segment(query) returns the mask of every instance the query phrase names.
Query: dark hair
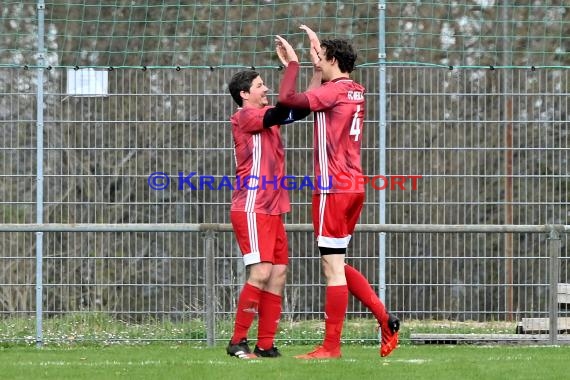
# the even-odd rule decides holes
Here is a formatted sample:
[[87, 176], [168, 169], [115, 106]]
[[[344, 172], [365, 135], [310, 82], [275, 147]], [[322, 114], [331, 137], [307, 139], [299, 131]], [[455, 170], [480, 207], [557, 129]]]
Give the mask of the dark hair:
[[324, 47], [326, 52], [326, 59], [330, 60], [335, 57], [338, 62], [339, 68], [341, 72], [346, 73], [350, 73], [354, 70], [356, 61], [357, 55], [353, 47], [347, 40], [341, 39], [326, 39], [321, 42], [321, 47]]
[[243, 91], [249, 92], [252, 85], [253, 80], [261, 74], [253, 70], [246, 70], [237, 73], [233, 76], [228, 85], [230, 93], [235, 102], [241, 107], [243, 104], [243, 100], [240, 95], [240, 92]]

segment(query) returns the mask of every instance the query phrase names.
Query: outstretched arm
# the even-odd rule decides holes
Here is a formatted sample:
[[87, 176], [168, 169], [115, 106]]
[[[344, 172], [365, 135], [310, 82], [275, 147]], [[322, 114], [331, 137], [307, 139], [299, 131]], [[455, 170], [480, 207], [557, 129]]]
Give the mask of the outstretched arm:
[[318, 37], [314, 31], [305, 25], [301, 25], [299, 28], [305, 30], [309, 38], [310, 44], [310, 51], [311, 61], [313, 65], [314, 69], [313, 76], [307, 88], [307, 91], [320, 86], [322, 81], [322, 72], [318, 66], [320, 59], [320, 55], [321, 45]]
[[308, 98], [302, 93], [296, 93], [296, 83], [299, 70], [299, 64], [297, 56], [291, 45], [285, 39], [280, 36], [276, 36], [277, 49], [277, 53], [281, 61], [285, 66], [285, 72], [280, 86], [278, 102], [287, 107], [307, 109], [310, 108]]

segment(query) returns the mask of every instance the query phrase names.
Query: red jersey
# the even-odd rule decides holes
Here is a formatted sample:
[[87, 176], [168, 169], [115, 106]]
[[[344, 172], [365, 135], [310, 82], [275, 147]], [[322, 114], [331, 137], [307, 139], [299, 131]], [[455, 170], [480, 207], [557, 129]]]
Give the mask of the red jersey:
[[290, 211], [290, 202], [288, 193], [281, 182], [285, 174], [284, 150], [281, 137], [279, 124], [268, 128], [263, 128], [263, 120], [265, 113], [272, 106], [267, 106], [263, 108], [241, 108], [231, 117], [232, 131], [234, 142], [234, 150], [236, 165], [236, 181], [232, 198], [231, 211], [239, 211], [252, 212], [271, 215], [279, 215]]
[[364, 184], [354, 179], [362, 177], [361, 158], [360, 153], [363, 128], [363, 119], [365, 110], [364, 87], [348, 78], [339, 78], [332, 81], [326, 82], [321, 86], [304, 93], [309, 101], [311, 111], [315, 111], [314, 134], [314, 174], [318, 180], [319, 186], [316, 186], [316, 193], [364, 193]]

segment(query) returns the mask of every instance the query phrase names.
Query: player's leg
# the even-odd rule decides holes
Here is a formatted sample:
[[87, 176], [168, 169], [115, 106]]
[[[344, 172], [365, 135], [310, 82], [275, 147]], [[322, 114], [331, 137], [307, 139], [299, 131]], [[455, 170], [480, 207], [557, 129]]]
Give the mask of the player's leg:
[[[352, 294], [370, 310], [377, 320], [380, 327], [382, 337], [381, 346], [381, 356], [387, 356], [397, 347], [398, 339], [399, 321], [394, 315], [390, 315], [386, 310], [384, 305], [372, 288], [365, 276], [355, 268], [347, 264], [344, 267], [347, 284], [350, 293]], [[352, 234], [360, 215], [364, 200], [364, 194], [347, 194], [342, 196], [346, 202], [348, 233]]]
[[398, 333], [400, 325], [399, 319], [395, 316], [387, 312], [384, 305], [377, 295], [373, 290], [368, 281], [359, 271], [347, 264], [345, 267], [346, 278], [349, 291], [373, 313], [378, 322], [381, 335], [381, 346], [380, 353], [382, 357], [387, 356], [397, 347], [398, 341]]
[[281, 355], [274, 344], [275, 337], [280, 319], [282, 310], [282, 292], [285, 282], [287, 268], [286, 265], [273, 265], [273, 272], [269, 282], [271, 286], [262, 291], [259, 307], [258, 330], [257, 343], [253, 352], [258, 356], [263, 357], [277, 357]]
[[255, 354], [260, 357], [277, 357], [281, 356], [280, 351], [274, 346], [274, 341], [282, 311], [282, 296], [286, 281], [288, 258], [288, 245], [287, 236], [281, 216], [270, 216], [271, 221], [267, 221], [266, 226], [268, 229], [267, 233], [275, 235], [270, 239], [275, 243], [272, 250], [273, 254], [273, 263], [270, 277], [265, 287], [262, 292], [259, 306], [258, 319], [258, 340], [254, 350]]
[[265, 276], [269, 277], [270, 269], [272, 265], [269, 263], [259, 263], [255, 264], [250, 264], [248, 269], [250, 273], [247, 280], [242, 289], [238, 299], [233, 334], [227, 349], [227, 353], [232, 356], [243, 358], [249, 358], [253, 357], [249, 348], [247, 338], [249, 330], [258, 312], [260, 303], [262, 302], [262, 279]]
[[341, 358], [341, 339], [343, 326], [348, 304], [348, 289], [344, 280], [344, 253], [345, 249], [339, 248], [335, 248], [319, 247], [323, 269], [326, 279], [327, 284], [325, 292], [325, 334], [322, 345], [316, 347], [316, 349], [308, 354], [295, 356], [300, 359], [320, 359]]
[[327, 284], [325, 296], [325, 335], [323, 343], [323, 348], [328, 351], [333, 353], [340, 352], [340, 343], [344, 321], [348, 304], [348, 290], [344, 273], [344, 267], [345, 249], [339, 248], [319, 247], [324, 272]]
[[[353, 295], [372, 312], [380, 324], [387, 322], [388, 316], [383, 304], [378, 297], [363, 274], [349, 264], [345, 264], [344, 269], [349, 292]], [[348, 232], [352, 234], [360, 216], [364, 200], [364, 194], [347, 194], [345, 197], [350, 206], [346, 208], [350, 211], [347, 215], [348, 227]]]
[[259, 248], [263, 243], [260, 239], [260, 235], [257, 228], [258, 222], [256, 213], [236, 212], [231, 212], [231, 220], [237, 242], [243, 254], [244, 263], [248, 269], [248, 278], [241, 291], [238, 300], [233, 334], [226, 350], [229, 355], [244, 359], [256, 357], [251, 351], [249, 347], [247, 338], [249, 330], [257, 314], [262, 295], [262, 291], [267, 283], [271, 274], [272, 266], [272, 262], [262, 262]]
[[345, 264], [344, 269], [348, 288], [350, 293], [354, 296], [372, 312], [380, 326], [388, 321], [388, 315], [383, 304], [377, 295], [364, 275], [356, 269], [348, 264]]
[[327, 284], [325, 298], [325, 336], [322, 345], [309, 354], [297, 356], [298, 358], [309, 359], [337, 358], [341, 356], [340, 343], [344, 321], [348, 304], [348, 290], [344, 270], [344, 259], [347, 246], [350, 240], [350, 235], [346, 233], [346, 225], [345, 212], [342, 202], [337, 204], [338, 194], [318, 194], [313, 197], [313, 222], [318, 243], [323, 269]]

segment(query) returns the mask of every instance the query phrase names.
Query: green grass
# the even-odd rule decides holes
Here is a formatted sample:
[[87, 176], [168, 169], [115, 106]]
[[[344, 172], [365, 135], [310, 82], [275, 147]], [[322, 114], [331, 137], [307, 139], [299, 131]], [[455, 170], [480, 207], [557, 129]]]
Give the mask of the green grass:
[[4, 345], [0, 350], [0, 377], [4, 379], [119, 379], [130, 378], [139, 380], [150, 379], [311, 379], [360, 379], [417, 379], [428, 380], [465, 379], [487, 380], [498, 379], [560, 379], [567, 378], [569, 370], [570, 347], [524, 346], [481, 346], [459, 345], [455, 346], [407, 345], [400, 347], [388, 358], [379, 357], [376, 346], [344, 345], [343, 358], [339, 360], [305, 361], [294, 359], [293, 355], [307, 352], [312, 346], [301, 345], [280, 347], [284, 357], [277, 359], [241, 360], [226, 356], [224, 347], [208, 348], [179, 344], [147, 344], [140, 345], [82, 346], [47, 346], [40, 348], [23, 345]]

